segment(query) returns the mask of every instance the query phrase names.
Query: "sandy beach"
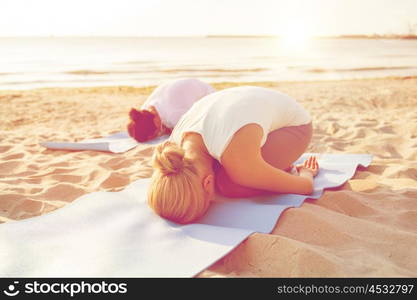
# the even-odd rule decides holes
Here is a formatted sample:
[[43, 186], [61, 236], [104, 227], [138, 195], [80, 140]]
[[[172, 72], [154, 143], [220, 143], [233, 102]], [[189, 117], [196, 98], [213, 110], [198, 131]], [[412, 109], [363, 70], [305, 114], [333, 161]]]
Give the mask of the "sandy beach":
[[[326, 191], [319, 200], [308, 200], [299, 208], [285, 210], [271, 234], [253, 234], [229, 254], [198, 275], [200, 277], [417, 277], [417, 162], [417, 77], [334, 81], [300, 82], [264, 82], [255, 84], [279, 90], [295, 98], [309, 111], [313, 118], [314, 135], [307, 152], [334, 153], [369, 153], [375, 155], [370, 168], [360, 168], [353, 178], [340, 187]], [[0, 222], [19, 220], [41, 215], [62, 207], [82, 195], [96, 191], [119, 191], [133, 181], [152, 175], [150, 163], [153, 147], [143, 145], [120, 155], [90, 151], [68, 151], [48, 150], [38, 144], [42, 141], [76, 141], [103, 136], [126, 129], [129, 108], [140, 105], [152, 91], [153, 87], [136, 88], [130, 87], [94, 87], [88, 88], [50, 88], [20, 91], [0, 91]], [[216, 90], [248, 83], [213, 83]]]

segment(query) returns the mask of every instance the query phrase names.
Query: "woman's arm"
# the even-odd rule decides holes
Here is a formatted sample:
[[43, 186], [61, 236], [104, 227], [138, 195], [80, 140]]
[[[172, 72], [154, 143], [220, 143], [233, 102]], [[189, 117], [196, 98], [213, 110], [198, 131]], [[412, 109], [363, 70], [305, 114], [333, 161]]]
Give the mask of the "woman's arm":
[[276, 168], [268, 164], [263, 158], [261, 154], [260, 145], [263, 134], [263, 130], [258, 124], [248, 124], [236, 132], [232, 140], [224, 152], [221, 158], [221, 162], [227, 173], [234, 182], [241, 185], [257, 189], [265, 190], [278, 193], [285, 193], [310, 194], [313, 192], [313, 174], [307, 171], [300, 172], [299, 176], [290, 174], [282, 170]]

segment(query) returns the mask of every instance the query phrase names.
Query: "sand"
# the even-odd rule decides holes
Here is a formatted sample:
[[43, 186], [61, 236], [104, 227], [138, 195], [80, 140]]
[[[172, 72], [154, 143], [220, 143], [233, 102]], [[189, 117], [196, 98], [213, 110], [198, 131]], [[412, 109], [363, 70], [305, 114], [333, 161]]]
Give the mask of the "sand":
[[[375, 157], [370, 167], [359, 169], [353, 178], [341, 187], [329, 190], [318, 200], [308, 200], [299, 208], [285, 210], [271, 234], [253, 234], [229, 254], [198, 275], [200, 277], [417, 277], [417, 78], [386, 78], [361, 80], [310, 82], [257, 83], [257, 85], [278, 89], [294, 97], [309, 110], [313, 118], [314, 133], [312, 142], [307, 151], [327, 153], [371, 153]], [[153, 150], [152, 146], [140, 146], [122, 155], [89, 151], [72, 152], [44, 149], [38, 142], [49, 140], [73, 141], [104, 136], [125, 129], [129, 107], [140, 105], [152, 91], [152, 87], [139, 88], [127, 87], [103, 87], [99, 88], [57, 88], [22, 91], [0, 91], [0, 222], [34, 217], [62, 207], [82, 195], [95, 191], [119, 191], [131, 182], [151, 175], [150, 158]], [[213, 85], [218, 89], [244, 84], [224, 83]]]

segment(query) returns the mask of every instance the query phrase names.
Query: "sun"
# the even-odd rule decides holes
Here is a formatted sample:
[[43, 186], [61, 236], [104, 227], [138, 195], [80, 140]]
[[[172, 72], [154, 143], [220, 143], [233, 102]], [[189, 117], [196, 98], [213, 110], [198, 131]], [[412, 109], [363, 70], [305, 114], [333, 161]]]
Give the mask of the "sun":
[[283, 47], [287, 48], [290, 50], [302, 50], [306, 48], [309, 42], [312, 37], [312, 35], [310, 31], [304, 24], [300, 23], [296, 23], [294, 24], [289, 24], [281, 31], [280, 38]]

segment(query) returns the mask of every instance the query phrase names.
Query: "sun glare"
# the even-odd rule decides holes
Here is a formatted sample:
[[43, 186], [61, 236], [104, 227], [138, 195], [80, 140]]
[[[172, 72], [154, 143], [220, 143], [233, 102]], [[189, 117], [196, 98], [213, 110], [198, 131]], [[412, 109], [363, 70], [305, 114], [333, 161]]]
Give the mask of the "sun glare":
[[283, 47], [293, 51], [304, 50], [307, 46], [309, 41], [312, 37], [311, 32], [303, 24], [299, 23], [300, 24], [290, 24], [281, 32], [280, 37], [281, 42]]

